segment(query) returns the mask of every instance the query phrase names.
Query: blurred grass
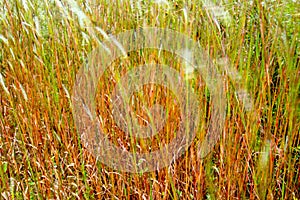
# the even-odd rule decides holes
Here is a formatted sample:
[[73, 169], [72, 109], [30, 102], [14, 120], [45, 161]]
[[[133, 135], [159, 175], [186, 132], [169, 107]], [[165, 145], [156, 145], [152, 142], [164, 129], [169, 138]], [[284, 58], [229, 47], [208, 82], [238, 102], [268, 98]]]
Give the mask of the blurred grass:
[[[0, 2], [0, 178], [0, 194], [2, 199], [67, 199], [71, 198], [102, 199], [293, 199], [299, 199], [300, 177], [299, 171], [300, 147], [299, 129], [300, 101], [299, 34], [300, 30], [300, 2], [290, 0], [246, 1], [227, 0], [223, 5], [232, 20], [223, 20], [221, 12], [198, 0], [150, 1], [108, 1], [104, 0], [72, 1], [5, 0]], [[187, 35], [200, 43], [213, 59], [224, 76], [228, 107], [223, 135], [211, 154], [203, 160], [197, 157], [197, 139], [188, 152], [169, 167], [153, 173], [132, 174], [115, 171], [95, 161], [92, 155], [82, 146], [74, 125], [70, 98], [77, 70], [83, 65], [88, 54], [109, 34], [117, 34], [125, 30], [152, 26], [172, 29]], [[123, 137], [122, 132], [111, 128], [114, 124], [107, 96], [114, 85], [113, 69], [119, 70], [120, 74], [125, 73], [127, 68], [141, 64], [146, 61], [174, 63], [174, 68], [180, 71], [180, 63], [175, 63], [176, 58], [166, 52], [160, 58], [155, 50], [143, 53], [133, 52], [130, 61], [117, 61], [112, 64], [111, 70], [99, 85], [98, 105], [97, 110], [105, 122], [104, 129], [116, 139]], [[200, 139], [205, 132], [210, 115], [208, 90], [201, 78], [201, 73], [195, 71], [193, 77], [190, 81], [198, 95], [204, 114], [197, 138]], [[148, 85], [143, 89], [147, 95], [143, 96], [151, 106], [153, 97], [161, 102], [169, 102], [168, 91], [159, 87], [152, 93], [148, 92], [154, 86]], [[172, 113], [172, 120], [159, 136], [160, 141], [165, 134], [165, 141], [171, 138], [178, 119], [178, 109], [166, 103], [168, 112]], [[246, 112], [237, 96], [241, 88], [246, 88], [253, 100], [252, 110]], [[223, 61], [225, 57], [239, 73], [232, 76]], [[124, 146], [133, 144], [123, 138]], [[138, 112], [140, 105], [135, 105]]]

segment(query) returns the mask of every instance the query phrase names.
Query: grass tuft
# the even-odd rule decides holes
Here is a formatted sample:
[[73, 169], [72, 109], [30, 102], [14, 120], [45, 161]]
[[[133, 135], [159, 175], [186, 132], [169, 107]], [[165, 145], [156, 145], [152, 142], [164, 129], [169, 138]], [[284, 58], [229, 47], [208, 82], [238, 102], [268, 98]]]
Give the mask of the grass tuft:
[[[223, 2], [194, 0], [120, 1], [98, 0], [51, 0], [47, 1], [29, 0], [5, 0], [0, 2], [0, 191], [1, 199], [197, 199], [299, 199], [300, 177], [300, 105], [300, 5], [298, 1], [290, 0], [243, 1], [227, 0]], [[198, 145], [205, 136], [211, 114], [210, 92], [199, 72], [170, 53], [150, 49], [131, 53], [113, 62], [98, 84], [97, 103], [97, 113], [103, 129], [113, 142], [128, 151], [147, 152], [169, 142], [175, 136], [180, 116], [175, 96], [166, 88], [150, 84], [144, 86], [141, 92], [133, 94], [131, 102], [141, 124], [151, 123], [152, 119], [142, 107], [153, 105], [158, 102], [165, 108], [169, 117], [166, 125], [156, 137], [140, 140], [129, 137], [117, 127], [112, 114], [113, 109], [110, 102], [111, 93], [120, 77], [130, 69], [146, 63], [157, 63], [169, 65], [180, 72], [192, 86], [199, 99], [202, 115], [199, 121], [200, 127], [195, 139], [186, 153], [167, 167], [157, 171], [134, 174], [116, 171], [98, 162], [82, 144], [74, 123], [72, 112], [71, 95], [77, 72], [85, 63], [89, 53], [103, 43], [108, 37], [130, 29], [137, 29], [143, 27], [168, 28], [187, 35], [191, 38], [198, 41], [222, 75], [227, 102], [225, 123], [221, 137], [211, 153], [204, 159], [200, 159], [197, 154]]]

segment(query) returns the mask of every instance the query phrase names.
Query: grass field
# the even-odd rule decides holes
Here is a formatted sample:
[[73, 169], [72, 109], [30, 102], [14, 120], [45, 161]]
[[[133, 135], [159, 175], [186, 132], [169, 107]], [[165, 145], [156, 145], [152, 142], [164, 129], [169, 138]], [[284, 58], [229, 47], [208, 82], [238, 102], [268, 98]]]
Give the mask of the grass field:
[[[228, 0], [219, 3], [222, 7], [207, 1], [195, 0], [162, 0], [158, 1], [130, 0], [70, 0], [2, 0], [0, 6], [0, 199], [293, 199], [300, 199], [300, 2], [295, 0], [256, 0], [252, 1]], [[141, 110], [142, 105], [150, 106], [157, 102], [163, 105], [170, 115], [163, 130], [150, 140], [138, 140], [126, 137], [117, 126], [111, 113], [110, 96], [119, 76], [123, 76], [129, 69], [150, 62], [169, 64], [178, 71], [192, 86], [199, 98], [200, 108], [203, 113], [199, 122], [200, 127], [193, 142], [185, 153], [168, 167], [153, 172], [131, 173], [114, 170], [99, 162], [95, 158], [82, 143], [74, 122], [72, 102], [72, 92], [78, 71], [84, 64], [90, 53], [110, 34], [114, 35], [130, 29], [137, 29], [143, 27], [154, 27], [171, 29], [186, 35], [199, 43], [208, 54], [224, 80], [224, 89], [226, 96], [226, 113], [224, 126], [220, 139], [209, 154], [202, 160], [197, 153], [197, 147], [206, 133], [211, 113], [210, 92], [203, 79], [200, 71], [185, 69], [180, 61], [171, 52], [159, 52], [154, 49], [132, 52], [127, 57], [115, 60], [99, 81], [96, 98], [97, 102], [97, 114], [101, 117], [103, 130], [110, 136], [111, 140], [128, 151], [148, 151], [150, 146], [155, 149], [172, 139], [180, 119], [178, 106], [171, 91], [166, 88], [152, 84], [145, 85], [142, 89], [143, 95], [137, 93], [133, 95], [132, 107], [141, 117], [140, 124], [147, 123], [149, 116]], [[244, 102], [238, 97], [244, 95], [243, 91], [248, 91], [252, 102]]]

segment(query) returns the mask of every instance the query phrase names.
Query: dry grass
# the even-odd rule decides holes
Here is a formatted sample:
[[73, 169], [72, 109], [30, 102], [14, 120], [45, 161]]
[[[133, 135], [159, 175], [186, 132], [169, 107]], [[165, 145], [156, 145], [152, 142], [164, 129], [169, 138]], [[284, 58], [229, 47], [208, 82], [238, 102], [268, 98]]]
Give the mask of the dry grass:
[[[299, 58], [300, 6], [297, 1], [264, 1], [244, 2], [229, 0], [224, 4], [232, 19], [231, 23], [214, 16], [202, 2], [197, 0], [179, 1], [132, 1], [126, 0], [113, 2], [104, 0], [77, 1], [78, 7], [72, 1], [4, 0], [0, 5], [0, 189], [1, 199], [191, 199], [300, 199], [300, 144], [299, 129], [300, 77]], [[126, 30], [146, 26], [152, 26], [173, 29], [199, 41], [216, 63], [226, 56], [238, 72], [241, 79], [237, 78], [224, 69], [225, 65], [219, 62], [219, 71], [223, 71], [226, 92], [227, 110], [225, 124], [221, 138], [210, 154], [204, 159], [197, 158], [197, 145], [205, 132], [211, 114], [210, 110], [209, 91], [198, 72], [189, 80], [197, 93], [203, 114], [195, 141], [186, 153], [170, 166], [155, 172], [133, 174], [115, 171], [100, 163], [96, 163], [94, 158], [81, 144], [74, 124], [70, 99], [76, 73], [83, 64], [89, 53], [106, 37], [102, 32], [116, 34]], [[97, 99], [97, 111], [104, 120], [104, 130], [111, 135], [111, 139], [128, 150], [132, 151], [128, 144], [134, 145], [138, 151], [147, 151], [150, 143], [156, 149], [160, 143], [167, 142], [172, 138], [179, 119], [178, 108], [172, 102], [173, 96], [168, 89], [149, 84], [142, 89], [146, 95], [135, 94], [134, 100], [144, 99], [148, 106], [160, 101], [170, 114], [169, 121], [157, 138], [140, 141], [133, 141], [118, 130], [110, 113], [109, 95], [115, 85], [115, 73], [124, 74], [128, 68], [152, 61], [169, 64], [179, 71], [181, 69], [175, 58], [166, 51], [160, 57], [155, 50], [147, 50], [142, 54], [133, 51], [127, 60], [118, 60], [113, 63], [109, 72], [99, 81]], [[252, 111], [246, 111], [236, 92], [245, 87], [252, 96], [253, 102]], [[141, 124], [148, 120], [146, 113], [139, 113], [141, 104], [136, 103], [133, 107], [142, 118]]]

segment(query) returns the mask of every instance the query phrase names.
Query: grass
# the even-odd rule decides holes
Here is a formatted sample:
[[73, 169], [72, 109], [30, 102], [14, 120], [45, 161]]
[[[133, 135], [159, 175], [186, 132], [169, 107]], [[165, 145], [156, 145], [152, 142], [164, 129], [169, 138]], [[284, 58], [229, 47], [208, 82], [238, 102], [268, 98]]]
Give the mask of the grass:
[[[290, 0], [243, 1], [229, 0], [223, 3], [223, 11], [199, 0], [149, 1], [120, 1], [94, 0], [85, 1], [35, 0], [5, 0], [0, 2], [0, 192], [1, 199], [201, 199], [300, 199], [300, 139], [299, 135], [300, 127], [300, 83], [299, 50], [300, 17], [299, 2]], [[168, 28], [180, 32], [199, 42], [223, 75], [227, 102], [226, 117], [222, 135], [212, 152], [204, 159], [200, 159], [197, 154], [197, 146], [207, 129], [208, 120], [211, 116], [209, 91], [201, 77], [201, 73], [196, 71], [188, 78], [198, 96], [203, 115], [200, 121], [200, 128], [194, 141], [187, 152], [168, 167], [153, 172], [137, 173], [127, 173], [114, 170], [96, 161], [92, 154], [82, 145], [73, 120], [71, 101], [73, 85], [78, 71], [91, 51], [95, 48], [110, 34], [117, 34], [126, 30], [145, 27]], [[147, 62], [154, 62], [170, 64], [184, 76], [179, 60], [169, 52], [163, 52], [160, 56], [157, 50], [148, 49], [142, 52], [131, 52], [128, 58], [116, 60], [98, 84], [97, 103], [97, 113], [103, 118], [103, 128], [113, 141], [127, 150], [149, 151], [149, 143], [155, 149], [162, 143], [166, 143], [173, 138], [179, 118], [179, 107], [171, 103], [173, 97], [169, 89], [149, 84], [143, 87], [144, 95], [134, 94], [135, 100], [151, 106], [156, 100], [165, 107], [170, 117], [163, 130], [155, 139], [138, 141], [133, 138], [126, 138], [123, 132], [115, 126], [109, 99], [117, 78], [116, 74], [123, 75], [131, 68]], [[150, 120], [146, 113], [142, 112], [140, 102], [132, 105], [135, 110], [144, 119], [140, 123]], [[243, 88], [251, 95], [252, 102], [243, 102], [237, 97], [243, 95]], [[250, 103], [253, 107], [248, 111], [244, 108]]]

